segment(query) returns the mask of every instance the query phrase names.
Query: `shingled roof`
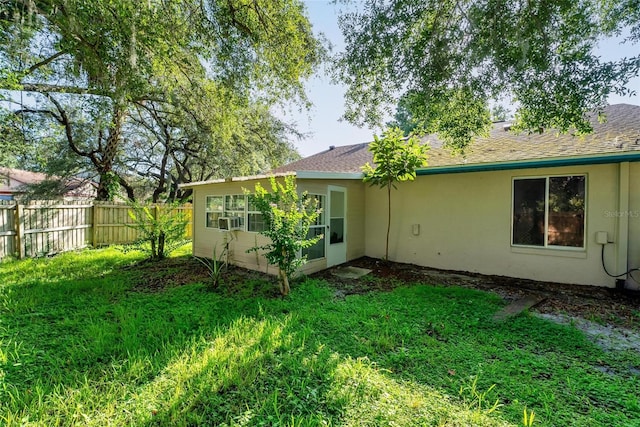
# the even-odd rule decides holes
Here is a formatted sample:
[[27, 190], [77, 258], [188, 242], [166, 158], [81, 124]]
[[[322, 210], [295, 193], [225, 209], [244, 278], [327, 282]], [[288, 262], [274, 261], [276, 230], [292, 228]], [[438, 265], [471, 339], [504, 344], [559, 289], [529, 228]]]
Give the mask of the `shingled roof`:
[[[603, 123], [599, 122], [596, 114], [588, 115], [595, 131], [590, 135], [575, 136], [570, 133], [561, 134], [553, 130], [530, 134], [524, 133], [517, 134], [509, 130], [505, 130], [508, 123], [503, 122], [495, 123], [488, 137], [477, 138], [466, 151], [464, 156], [451, 154], [450, 150], [443, 148], [440, 140], [434, 135], [426, 135], [422, 141], [431, 145], [428, 155], [428, 167], [435, 167], [559, 158], [580, 157], [602, 154], [620, 154], [630, 152], [640, 153], [640, 106], [627, 104], [617, 104], [606, 107], [604, 111], [607, 120]], [[361, 172], [361, 167], [368, 162], [372, 162], [372, 156], [368, 149], [369, 142], [359, 144], [335, 147], [273, 170], [274, 173], [310, 171], [325, 172]]]

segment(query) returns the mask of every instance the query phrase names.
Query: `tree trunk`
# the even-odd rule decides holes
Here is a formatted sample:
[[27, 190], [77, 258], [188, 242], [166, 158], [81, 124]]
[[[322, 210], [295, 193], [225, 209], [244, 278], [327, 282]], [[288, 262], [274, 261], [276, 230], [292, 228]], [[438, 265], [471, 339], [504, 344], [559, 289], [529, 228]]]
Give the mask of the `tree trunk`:
[[120, 186], [124, 188], [127, 194], [127, 198], [131, 201], [135, 201], [135, 199], [134, 190], [132, 186], [120, 176], [118, 175], [117, 179], [118, 179]]
[[389, 184], [388, 186], [387, 184], [388, 194], [388, 220], [386, 237], [386, 241], [385, 260], [388, 261], [389, 259], [389, 240], [391, 221], [391, 184]]
[[100, 179], [96, 199], [98, 201], [110, 201], [109, 188], [108, 182], [110, 177], [106, 174], [100, 173]]
[[122, 127], [126, 114], [125, 109], [116, 103], [113, 108], [113, 114], [107, 140], [102, 153], [102, 158], [98, 170], [100, 177], [96, 200], [103, 201], [112, 201], [115, 194], [113, 194], [114, 182], [120, 184], [119, 180], [113, 172], [113, 165], [116, 157], [121, 135]]
[[279, 272], [280, 279], [279, 284], [280, 282], [280, 289], [281, 293], [283, 296], [287, 296], [290, 290], [289, 281], [286, 273], [281, 270]]
[[166, 233], [162, 232], [159, 234], [158, 241], [158, 259], [163, 259], [164, 257], [165, 243], [165, 234]]
[[151, 252], [151, 258], [155, 260], [156, 258], [157, 260], [157, 243], [154, 237], [150, 240]]

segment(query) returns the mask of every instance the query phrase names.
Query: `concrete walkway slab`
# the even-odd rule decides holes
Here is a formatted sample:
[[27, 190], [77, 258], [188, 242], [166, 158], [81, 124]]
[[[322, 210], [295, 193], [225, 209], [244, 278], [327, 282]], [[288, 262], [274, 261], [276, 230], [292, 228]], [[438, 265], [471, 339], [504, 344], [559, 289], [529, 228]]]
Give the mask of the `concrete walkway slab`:
[[494, 315], [494, 320], [500, 321], [508, 318], [513, 317], [526, 310], [540, 303], [546, 299], [546, 297], [538, 295], [525, 295], [524, 297], [513, 302], [505, 307]]
[[350, 266], [345, 267], [338, 267], [332, 271], [332, 275], [345, 279], [357, 279], [369, 274], [372, 270], [368, 269]]

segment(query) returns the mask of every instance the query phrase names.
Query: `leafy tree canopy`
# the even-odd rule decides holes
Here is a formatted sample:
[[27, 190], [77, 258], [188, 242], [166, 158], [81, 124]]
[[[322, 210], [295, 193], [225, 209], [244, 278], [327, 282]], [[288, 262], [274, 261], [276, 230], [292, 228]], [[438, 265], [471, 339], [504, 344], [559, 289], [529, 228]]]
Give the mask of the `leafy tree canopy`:
[[[248, 111], [267, 109], [275, 103], [295, 102], [307, 106], [303, 83], [323, 56], [323, 48], [313, 34], [302, 3], [298, 0], [184, 0], [166, 1], [94, 0], [0, 0], [0, 94], [14, 103], [10, 110], [19, 116], [53, 125], [67, 145], [66, 152], [79, 157], [100, 176], [99, 198], [110, 198], [108, 183], [116, 179], [132, 198], [133, 191], [118, 165], [121, 160], [124, 140], [130, 136], [142, 109], [160, 111], [145, 130], [160, 136], [155, 140], [166, 140], [165, 125], [189, 135], [190, 142], [206, 140], [220, 150], [227, 149], [247, 121]], [[20, 90], [32, 96], [30, 102], [18, 102], [9, 90]], [[263, 114], [259, 117], [272, 120]]]
[[[44, 89], [42, 81], [50, 83], [49, 91], [78, 92], [105, 95], [111, 98], [139, 99], [153, 96], [150, 86], [155, 86], [160, 97], [166, 88], [189, 81], [189, 72], [205, 70], [212, 79], [257, 95], [285, 96], [304, 95], [300, 78], [309, 76], [321, 53], [320, 46], [313, 36], [301, 3], [294, 0], [263, 1], [223, 0], [190, 0], [133, 2], [124, 0], [65, 0], [43, 1], [3, 0], [0, 15], [0, 33], [2, 68], [2, 88]], [[54, 77], [62, 79], [56, 84], [52, 81]]]
[[624, 41], [630, 45], [640, 41], [640, 6], [636, 0], [531, 1], [365, 0], [357, 10], [343, 13], [339, 22], [346, 41], [345, 50], [336, 57], [336, 77], [348, 86], [345, 119], [357, 124], [378, 125], [399, 98], [403, 114], [412, 118], [413, 125], [425, 131], [438, 133], [449, 147], [462, 151], [476, 135], [486, 133], [490, 126], [490, 103], [505, 97], [512, 99], [518, 107], [516, 118], [518, 128], [530, 130], [554, 128], [564, 131], [574, 129], [581, 134], [592, 130], [584, 115], [585, 111], [603, 108], [610, 94], [627, 94], [632, 91], [626, 85], [640, 70], [640, 55], [634, 50], [635, 55], [618, 61], [604, 61], [594, 53], [595, 46], [605, 37], [629, 34]]

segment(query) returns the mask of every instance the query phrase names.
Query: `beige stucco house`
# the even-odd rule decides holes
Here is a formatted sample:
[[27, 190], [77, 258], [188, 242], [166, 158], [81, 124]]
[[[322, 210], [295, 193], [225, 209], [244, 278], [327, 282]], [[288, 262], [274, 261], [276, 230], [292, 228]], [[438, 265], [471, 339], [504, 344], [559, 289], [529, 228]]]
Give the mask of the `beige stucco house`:
[[[496, 123], [489, 137], [476, 140], [464, 157], [451, 155], [434, 136], [424, 139], [431, 144], [428, 167], [417, 170], [417, 180], [399, 184], [392, 194], [392, 221], [389, 260], [438, 268], [565, 283], [614, 287], [617, 280], [606, 273], [601, 258], [610, 274], [619, 275], [632, 287], [635, 282], [624, 272], [640, 266], [640, 106], [620, 104], [606, 108], [607, 122], [601, 123], [593, 116], [594, 133], [583, 137], [549, 131], [538, 134], [514, 134], [506, 123]], [[326, 236], [306, 253], [309, 261], [303, 271], [309, 273], [364, 256], [384, 257], [387, 195], [385, 191], [363, 184], [360, 167], [372, 158], [367, 143], [335, 147], [272, 171], [272, 176], [295, 175], [299, 189], [319, 198], [324, 213], [310, 232]], [[228, 241], [230, 262], [243, 267], [276, 273], [261, 256], [245, 251], [261, 242], [261, 218], [244, 195], [244, 189], [252, 190], [257, 181], [268, 184], [266, 175], [186, 184], [194, 190], [193, 253], [198, 256], [211, 257], [215, 246], [219, 251]], [[640, 281], [640, 271], [632, 276]]]

